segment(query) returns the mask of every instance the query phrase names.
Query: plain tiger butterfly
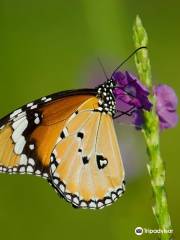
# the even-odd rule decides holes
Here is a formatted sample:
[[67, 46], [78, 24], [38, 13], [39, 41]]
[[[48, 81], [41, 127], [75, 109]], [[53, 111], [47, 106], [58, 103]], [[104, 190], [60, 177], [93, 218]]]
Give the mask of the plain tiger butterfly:
[[116, 111], [115, 99], [113, 93], [115, 87], [115, 83], [112, 77], [101, 85], [93, 89], [85, 89], [65, 91], [53, 94], [34, 101], [23, 106], [0, 120], [0, 172], [11, 174], [31, 174], [45, 178], [58, 193], [63, 198], [77, 208], [82, 208], [99, 209], [111, 204], [117, 200], [122, 195], [125, 190], [124, 173], [124, 169], [113, 122]]

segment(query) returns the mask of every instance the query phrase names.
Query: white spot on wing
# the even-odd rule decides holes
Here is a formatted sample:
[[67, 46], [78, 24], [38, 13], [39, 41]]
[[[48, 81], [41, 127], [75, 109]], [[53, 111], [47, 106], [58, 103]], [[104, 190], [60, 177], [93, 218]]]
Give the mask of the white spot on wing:
[[10, 116], [11, 119], [17, 115], [18, 114], [22, 112], [22, 109], [17, 109], [19, 110], [14, 111]]
[[25, 171], [25, 167], [23, 166], [24, 167], [20, 167], [19, 171], [20, 173], [24, 173]]
[[30, 103], [29, 104], [28, 102], [27, 107], [29, 107], [33, 106], [34, 103], [32, 102]]
[[26, 118], [25, 117], [19, 126], [18, 124], [18, 126], [14, 131], [12, 135], [12, 138], [15, 143], [18, 141], [19, 141], [19, 139], [24, 131], [27, 127], [28, 126], [28, 122]]
[[71, 201], [71, 195], [70, 194], [66, 194], [66, 199], [69, 201]]
[[108, 162], [106, 159], [101, 159], [103, 160], [99, 160], [101, 161], [99, 162], [101, 167], [106, 166]]
[[24, 137], [25, 136], [21, 136], [18, 140], [15, 145], [14, 150], [16, 154], [21, 154], [26, 143], [26, 141]]
[[98, 208], [103, 208], [104, 206], [105, 205], [101, 202], [98, 202]]
[[37, 108], [37, 104], [36, 104], [32, 106], [31, 105], [31, 109], [33, 109]]
[[22, 154], [20, 158], [20, 165], [27, 165], [27, 156], [24, 154]]
[[29, 147], [30, 150], [34, 150], [35, 147], [34, 144], [30, 144]]
[[41, 175], [41, 174], [40, 170], [36, 170], [35, 174], [40, 175]]
[[54, 171], [53, 176], [59, 178], [59, 175], [56, 171], [55, 173]]
[[53, 182], [54, 184], [58, 185], [59, 182], [58, 179], [54, 179]]
[[110, 205], [112, 203], [111, 199], [106, 199], [105, 202], [106, 205]]
[[26, 111], [22, 112], [15, 117], [13, 118], [13, 122], [15, 122], [19, 120], [21, 118], [25, 116], [26, 116], [26, 112], [24, 112]]
[[50, 98], [45, 99], [44, 102], [47, 102], [52, 100], [52, 98], [48, 97]]
[[51, 170], [53, 173], [56, 169], [56, 168], [55, 164], [52, 164], [51, 166]]
[[89, 204], [89, 207], [92, 208], [96, 208], [96, 206], [95, 202], [91, 201]]
[[79, 199], [76, 197], [73, 198], [73, 203], [76, 205], [80, 204], [79, 203]]
[[35, 165], [35, 163], [34, 159], [30, 158], [29, 157], [28, 163], [32, 165]]
[[112, 193], [112, 199], [114, 202], [117, 198], [117, 197], [115, 193]]
[[26, 118], [25, 116], [21, 118], [16, 121], [12, 124], [12, 128], [15, 130]]
[[47, 173], [43, 173], [43, 176], [44, 178], [48, 178], [48, 174]]
[[27, 172], [28, 172], [32, 173], [33, 171], [33, 170], [32, 166], [28, 166], [27, 168]]
[[67, 128], [64, 128], [63, 131], [66, 138], [69, 134]]
[[17, 172], [17, 167], [13, 167], [13, 171], [14, 173]]
[[40, 118], [38, 117], [36, 117], [34, 121], [34, 122], [37, 126], [40, 122]]
[[83, 201], [84, 202], [81, 202], [80, 206], [83, 207], [87, 207], [87, 203]]
[[65, 191], [65, 188], [63, 184], [60, 184], [60, 191], [63, 192]]

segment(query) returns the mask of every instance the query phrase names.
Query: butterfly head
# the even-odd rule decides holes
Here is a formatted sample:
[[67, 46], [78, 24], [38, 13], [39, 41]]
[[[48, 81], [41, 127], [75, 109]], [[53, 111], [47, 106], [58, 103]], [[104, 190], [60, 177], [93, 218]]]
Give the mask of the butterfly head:
[[113, 91], [116, 85], [115, 81], [112, 80], [114, 79], [108, 79], [108, 80], [99, 86], [97, 90], [97, 96], [99, 99], [99, 111], [107, 113], [113, 116], [115, 115], [116, 111], [115, 102], [115, 98], [113, 94]]

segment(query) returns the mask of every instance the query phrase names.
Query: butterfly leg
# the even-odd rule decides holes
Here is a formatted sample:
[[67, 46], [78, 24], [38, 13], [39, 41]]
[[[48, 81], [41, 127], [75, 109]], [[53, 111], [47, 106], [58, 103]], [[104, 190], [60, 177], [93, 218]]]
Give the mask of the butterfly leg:
[[132, 115], [136, 110], [136, 109], [134, 106], [132, 107], [128, 110], [127, 111], [123, 111], [117, 110], [118, 113], [121, 113], [117, 115], [112, 118], [114, 119], [118, 118], [124, 115], [131, 116], [132, 116]]

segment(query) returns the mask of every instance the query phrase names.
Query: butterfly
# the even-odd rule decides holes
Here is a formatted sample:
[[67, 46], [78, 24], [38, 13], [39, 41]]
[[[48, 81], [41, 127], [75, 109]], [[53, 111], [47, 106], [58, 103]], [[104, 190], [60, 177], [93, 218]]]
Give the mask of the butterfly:
[[40, 176], [47, 180], [57, 193], [76, 208], [93, 209], [100, 209], [113, 203], [125, 192], [124, 169], [120, 151], [114, 127], [113, 120], [116, 114], [116, 106], [113, 91], [116, 85], [112, 77], [94, 89], [88, 89], [70, 90], [57, 93], [41, 98], [25, 105], [9, 114], [0, 120], [0, 172], [11, 174], [31, 174], [36, 176]]
[[94, 209], [101, 208], [114, 202], [121, 196], [124, 191], [124, 170], [117, 140], [113, 124], [113, 119], [112, 117], [115, 113], [115, 103], [112, 91], [114, 85], [112, 79], [95, 89], [85, 89], [61, 92], [48, 96], [27, 104], [8, 115], [0, 120], [0, 172], [12, 174], [18, 173], [21, 174], [33, 174], [45, 178], [60, 195], [74, 206], [81, 208], [89, 208]]

